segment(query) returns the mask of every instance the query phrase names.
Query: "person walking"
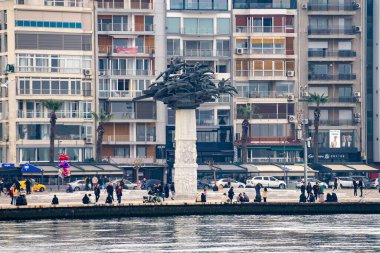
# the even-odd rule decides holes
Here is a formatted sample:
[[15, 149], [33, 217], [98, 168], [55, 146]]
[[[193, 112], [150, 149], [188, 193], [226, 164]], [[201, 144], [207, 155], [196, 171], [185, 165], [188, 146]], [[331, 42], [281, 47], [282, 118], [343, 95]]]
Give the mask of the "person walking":
[[264, 187], [263, 192], [263, 196], [262, 194], [263, 198], [263, 201], [266, 202], [267, 202], [268, 195], [268, 191], [267, 187]]
[[311, 194], [312, 196], [312, 189], [313, 191], [311, 184], [311, 182], [308, 182], [306, 189], [307, 195], [307, 199], [311, 198], [310, 197]]
[[141, 180], [138, 180], [137, 183], [136, 189], [139, 190], [143, 189], [142, 188], [142, 185]]
[[338, 178], [334, 178], [334, 186], [333, 191], [337, 190], [338, 186]]
[[170, 185], [167, 183], [164, 190], [165, 196], [165, 198], [169, 198], [170, 192]]
[[58, 197], [55, 195], [54, 196], [51, 203], [53, 205], [58, 205], [59, 203]]
[[306, 182], [302, 181], [302, 184], [300, 188], [302, 196], [303, 195], [305, 195], [306, 188], [305, 183]]
[[100, 197], [100, 190], [101, 192], [100, 188], [100, 184], [96, 184], [94, 188], [95, 199], [96, 203], [97, 203]]
[[144, 178], [142, 184], [142, 188], [143, 190], [147, 190], [147, 186], [148, 188], [147, 184], [147, 180], [148, 179]]
[[172, 184], [170, 186], [171, 195], [171, 199], [174, 200], [175, 196], [175, 189], [174, 182], [172, 182]]
[[92, 181], [92, 186], [93, 190], [98, 183], [98, 178], [95, 176], [93, 176]]
[[228, 192], [228, 196], [230, 200], [231, 204], [233, 199], [233, 198], [235, 194], [234, 191], [234, 187], [231, 187]]
[[322, 183], [319, 187], [319, 200], [320, 202], [324, 202], [324, 195], [325, 185], [323, 184]]
[[363, 197], [363, 189], [364, 185], [363, 184], [363, 180], [361, 177], [359, 180], [358, 186], [360, 190], [360, 195], [361, 193], [360, 197]]
[[27, 178], [25, 182], [26, 190], [26, 194], [31, 194], [31, 182], [29, 178]]
[[121, 202], [123, 188], [119, 182], [118, 184], [115, 191], [116, 193], [118, 203], [120, 206]]
[[319, 192], [319, 183], [317, 182], [313, 187], [313, 191], [315, 200], [319, 199], [318, 198]]
[[354, 194], [354, 196], [357, 196], [357, 192], [358, 184], [354, 178], [353, 182]]
[[256, 195], [254, 201], [255, 202], [261, 202], [261, 191], [262, 185], [261, 183], [257, 183], [255, 187]]
[[108, 195], [108, 197], [111, 197], [112, 201], [114, 200], [113, 195], [114, 189], [112, 184], [111, 182], [109, 183], [108, 184], [106, 188], [106, 191]]
[[0, 197], [1, 195], [1, 194], [4, 190], [4, 179], [0, 179]]
[[88, 191], [90, 187], [89, 188], [90, 183], [90, 179], [87, 177], [86, 176], [84, 180], [85, 184], [85, 191]]
[[11, 203], [9, 204], [13, 205], [13, 199], [14, 189], [15, 189], [13, 185], [12, 185], [9, 190], [9, 195], [11, 199]]
[[339, 177], [338, 176], [337, 183], [337, 189], [340, 190], [341, 188], [341, 181]]

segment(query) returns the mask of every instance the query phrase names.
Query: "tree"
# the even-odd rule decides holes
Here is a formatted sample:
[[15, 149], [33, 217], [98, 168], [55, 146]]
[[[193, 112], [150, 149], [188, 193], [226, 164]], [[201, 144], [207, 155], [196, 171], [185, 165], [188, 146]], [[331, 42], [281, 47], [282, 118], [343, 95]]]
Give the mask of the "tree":
[[245, 163], [247, 162], [248, 158], [247, 146], [248, 140], [248, 133], [250, 128], [249, 119], [252, 118], [253, 114], [254, 114], [255, 108], [253, 105], [246, 105], [238, 108], [238, 115], [243, 118], [242, 127], [241, 146], [242, 144], [242, 162]]
[[97, 162], [101, 162], [102, 158], [102, 148], [103, 136], [105, 131], [104, 126], [105, 122], [109, 121], [110, 120], [112, 116], [111, 114], [107, 114], [102, 111], [98, 114], [95, 112], [90, 113], [92, 114], [95, 120], [95, 121], [98, 125], [96, 130], [97, 134], [96, 149], [96, 160]]
[[54, 153], [55, 135], [55, 131], [56, 123], [57, 119], [56, 112], [57, 111], [62, 107], [64, 102], [63, 101], [55, 100], [49, 99], [51, 100], [46, 100], [44, 103], [44, 107], [46, 107], [50, 112], [50, 141], [49, 160], [51, 163], [54, 162]]
[[319, 132], [320, 114], [320, 105], [325, 103], [328, 102], [328, 97], [323, 94], [322, 94], [313, 93], [309, 95], [308, 100], [309, 103], [314, 103], [316, 104], [316, 108], [314, 110], [314, 134], [313, 139], [314, 157], [314, 162], [318, 163], [318, 136]]

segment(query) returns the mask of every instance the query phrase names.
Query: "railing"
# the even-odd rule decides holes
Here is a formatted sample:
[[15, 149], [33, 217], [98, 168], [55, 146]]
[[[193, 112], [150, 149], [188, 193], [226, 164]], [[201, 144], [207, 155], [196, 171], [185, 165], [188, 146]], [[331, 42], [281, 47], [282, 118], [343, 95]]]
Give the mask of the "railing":
[[98, 8], [106, 8], [119, 9], [123, 9], [124, 7], [124, 1], [117, 1], [103, 0], [99, 0], [97, 1], [98, 5]]
[[168, 50], [167, 52], [168, 56], [179, 56], [198, 57], [209, 57], [213, 56], [222, 57], [230, 57], [231, 55], [231, 51], [229, 50], [217, 50], [215, 51], [211, 49], [209, 50], [189, 49], [185, 49], [181, 52], [178, 48], [178, 50]]
[[250, 50], [250, 54], [268, 55], [274, 55], [272, 54], [283, 55], [294, 55], [294, 50], [287, 50], [284, 48], [251, 48]]
[[54, 73], [73, 74], [82, 74], [83, 72], [84, 71], [80, 68], [76, 68], [56, 67], [43, 67], [25, 66], [20, 66], [16, 67], [16, 69], [17, 72], [24, 72], [28, 73], [29, 72], [50, 73]]
[[354, 120], [350, 119], [351, 120], [321, 120], [319, 121], [319, 125], [324, 126], [342, 126], [347, 125], [349, 126], [354, 125]]
[[98, 26], [98, 31], [103, 32], [101, 31], [109, 32], [113, 32], [122, 31], [127, 32], [125, 31], [136, 32], [153, 32], [154, 30], [154, 25], [142, 25], [136, 24], [133, 26], [126, 23], [99, 23]]
[[107, 76], [111, 75], [118, 76], [132, 75], [139, 76], [150, 76], [155, 74], [150, 70], [146, 69], [112, 69], [110, 70], [99, 70], [99, 75], [102, 76]]
[[132, 98], [137, 97], [142, 95], [142, 91], [138, 90], [130, 90], [128, 91], [99, 91], [99, 97], [102, 98]]
[[236, 9], [296, 9], [297, 7], [297, 1], [295, 0], [287, 0], [277, 1], [273, 1], [273, 3], [258, 3], [258, 1], [253, 2], [247, 1], [233, 1], [233, 8]]
[[131, 3], [131, 9], [153, 9], [153, 0], [152, 1], [146, 0], [139, 0], [141, 1], [136, 0], [132, 0]]
[[[89, 112], [71, 111], [67, 111], [61, 112], [63, 111], [57, 111], [55, 115], [59, 118], [69, 118], [88, 119], [92, 119], [92, 114]], [[34, 111], [26, 110], [28, 111], [22, 110], [18, 110], [17, 113], [17, 117], [20, 118], [49, 118], [50, 116], [49, 112], [45, 111]]]
[[331, 51], [323, 50], [309, 50], [308, 52], [308, 56], [311, 57], [318, 57], [322, 58], [333, 57], [356, 57], [356, 51], [348, 50]]
[[127, 142], [131, 140], [130, 135], [122, 135], [116, 134], [118, 135], [104, 135], [103, 138], [103, 142], [109, 143], [116, 142]]
[[353, 11], [357, 9], [353, 3], [345, 4], [330, 4], [312, 3], [310, 2], [307, 4], [309, 12], [310, 11]]
[[230, 103], [230, 95], [222, 95], [218, 98], [214, 100], [216, 101], [212, 102], [208, 102], [211, 103]]
[[329, 74], [309, 74], [308, 76], [308, 80], [356, 80], [356, 74], [339, 74], [335, 75]]
[[104, 45], [99, 45], [98, 48], [99, 53], [112, 53], [127, 54], [131, 55], [140, 54], [154, 54], [155, 50], [155, 48], [153, 47], [144, 47], [132, 46], [128, 47], [128, 46], [123, 47]]
[[114, 119], [135, 119], [135, 113], [133, 112], [111, 112], [112, 116], [111, 120]]
[[[287, 119], [290, 114], [286, 113], [256, 113], [252, 115], [253, 116], [249, 118], [251, 119]], [[243, 119], [243, 116], [238, 113], [237, 118], [239, 119]]]
[[286, 71], [280, 70], [254, 70], [256, 71], [250, 70], [236, 70], [236, 76], [239, 77], [285, 77], [286, 75]]
[[294, 33], [294, 27], [290, 25], [288, 26], [236, 26], [236, 32], [239, 33]]
[[83, 1], [81, 0], [45, 0], [44, 3], [45, 6], [53, 6], [76, 7], [83, 7]]
[[215, 125], [214, 120], [215, 119], [197, 119], [196, 122], [197, 126], [213, 126]]
[[357, 98], [353, 97], [338, 97], [330, 98], [329, 96], [327, 104], [328, 103], [355, 103], [357, 102]]
[[295, 141], [293, 137], [283, 136], [284, 137], [261, 136], [256, 136], [252, 137], [248, 137], [248, 142], [253, 143], [283, 143], [281, 144], [288, 143], [300, 143], [296, 141]]
[[21, 89], [17, 88], [17, 95], [36, 95], [40, 96], [47, 95], [49, 96], [54, 95], [70, 95], [87, 96], [91, 95], [91, 90], [79, 90], [59, 89]]
[[344, 27], [338, 27], [334, 26], [321, 28], [315, 27], [310, 27], [309, 25], [308, 30], [308, 34], [311, 35], [340, 35], [338, 34], [345, 35], [353, 35], [356, 33], [357, 33], [354, 26]]
[[287, 98], [288, 95], [293, 93], [286, 92], [268, 91], [249, 91], [245, 92], [242, 92], [237, 95], [238, 97], [253, 98]]
[[[17, 136], [17, 140], [49, 140], [49, 135], [48, 133], [44, 134], [42, 133], [38, 134], [34, 134], [32, 135], [26, 132], [27, 133], [18, 133]], [[58, 135], [56, 133], [55, 139], [58, 140], [80, 140], [84, 140], [85, 136], [81, 136], [78, 132], [78, 134], [74, 134]], [[40, 137], [35, 137], [38, 136]]]
[[154, 135], [138, 136], [137, 134], [136, 139], [136, 141], [139, 142], [155, 142], [156, 140], [156, 136]]
[[156, 163], [156, 159], [153, 157], [136, 157], [130, 158], [132, 157], [113, 156], [108, 156], [110, 157], [103, 157], [104, 160], [108, 160], [110, 163], [123, 164], [129, 164], [133, 165], [136, 161], [137, 159], [141, 161], [143, 165], [144, 164], [152, 164]]

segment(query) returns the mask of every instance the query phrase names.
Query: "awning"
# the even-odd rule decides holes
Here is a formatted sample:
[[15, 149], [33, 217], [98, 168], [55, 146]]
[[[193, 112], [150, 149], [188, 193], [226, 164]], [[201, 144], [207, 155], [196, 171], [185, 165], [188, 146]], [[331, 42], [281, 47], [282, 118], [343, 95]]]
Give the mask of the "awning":
[[283, 172], [283, 170], [279, 167], [275, 165], [260, 165], [246, 164], [240, 165], [248, 170], [248, 172], [254, 172], [258, 173], [265, 172], [263, 173], [276, 172]]
[[341, 164], [333, 164], [329, 165], [323, 164], [323, 166], [329, 169], [333, 172], [352, 172], [355, 170], [351, 168]]
[[116, 166], [108, 164], [105, 164], [101, 165], [95, 165], [98, 167], [104, 170], [105, 171], [121, 171], [122, 173], [122, 169]]
[[102, 169], [92, 165], [79, 165], [81, 166], [75, 165], [79, 168], [83, 169], [85, 173], [86, 172], [92, 172], [96, 173], [99, 172], [103, 172], [103, 170]]
[[348, 167], [355, 169], [356, 171], [365, 172], [379, 172], [379, 170], [373, 167], [363, 164], [349, 164], [346, 166], [350, 166]]
[[[221, 165], [215, 164], [213, 166], [218, 170], [216, 171], [229, 172], [247, 172], [247, 170], [248, 169], [244, 168], [231, 164], [225, 164]], [[198, 165], [197, 171], [205, 171], [210, 172], [211, 170], [209, 165]]]
[[[288, 172], [295, 171], [299, 172], [303, 172], [304, 170], [304, 166], [301, 164], [297, 165], [297, 164], [293, 165], [284, 165], [286, 166], [284, 167], [288, 169]], [[311, 168], [308, 165], [307, 167], [307, 171], [310, 172], [317, 172]]]
[[41, 173], [43, 170], [42, 169], [35, 166], [31, 164], [24, 164], [21, 169], [21, 172], [24, 173]]

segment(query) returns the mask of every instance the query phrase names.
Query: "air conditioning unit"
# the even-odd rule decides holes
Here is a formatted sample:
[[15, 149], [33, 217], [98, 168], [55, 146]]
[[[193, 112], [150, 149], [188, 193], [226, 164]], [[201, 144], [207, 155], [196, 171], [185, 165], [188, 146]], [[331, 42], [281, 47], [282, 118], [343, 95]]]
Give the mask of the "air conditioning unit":
[[85, 141], [87, 145], [88, 144], [92, 144], [93, 142], [93, 141], [92, 137], [87, 137]]
[[355, 26], [354, 29], [355, 32], [358, 33], [362, 32], [362, 27], [360, 26]]
[[360, 98], [361, 97], [361, 93], [359, 92], [355, 92], [354, 95], [356, 98]]
[[302, 9], [307, 9], [308, 7], [309, 6], [305, 3], [303, 4], [302, 5]]
[[106, 71], [99, 71], [99, 76], [105, 76], [106, 75]]
[[361, 7], [360, 3], [354, 2], [352, 3], [354, 8], [356, 9], [360, 9]]
[[287, 71], [286, 74], [287, 77], [294, 77], [295, 73], [294, 71]]
[[289, 115], [288, 118], [288, 122], [291, 123], [295, 123], [296, 121], [296, 117], [293, 115]]
[[309, 119], [303, 119], [302, 122], [303, 125], [308, 125], [309, 123]]
[[354, 118], [360, 118], [361, 116], [361, 114], [359, 113], [354, 113]]
[[90, 76], [92, 74], [91, 69], [83, 69], [83, 75], [88, 76]]
[[302, 92], [301, 95], [303, 97], [309, 97], [309, 93], [307, 92]]
[[241, 55], [244, 53], [244, 49], [242, 48], [236, 48], [236, 54]]
[[356, 123], [361, 123], [361, 118], [355, 118], [354, 121]]
[[290, 101], [294, 101], [295, 97], [293, 94], [289, 94], [287, 97], [287, 100]]
[[303, 134], [302, 130], [297, 130], [296, 132], [297, 136], [297, 140], [301, 140], [302, 138], [302, 134]]

